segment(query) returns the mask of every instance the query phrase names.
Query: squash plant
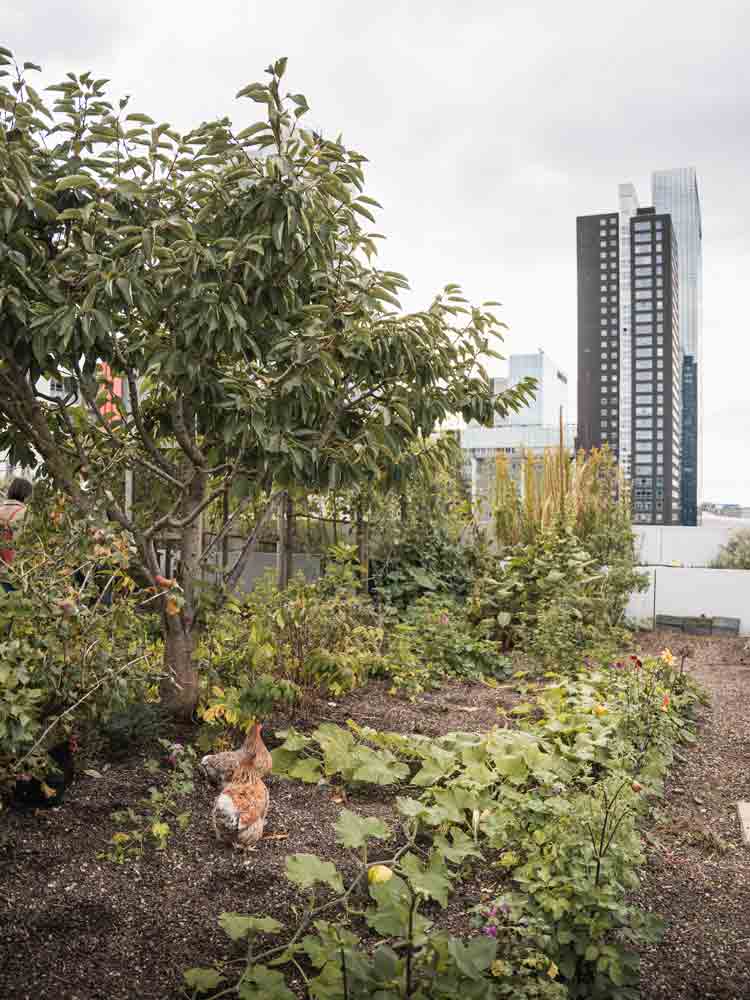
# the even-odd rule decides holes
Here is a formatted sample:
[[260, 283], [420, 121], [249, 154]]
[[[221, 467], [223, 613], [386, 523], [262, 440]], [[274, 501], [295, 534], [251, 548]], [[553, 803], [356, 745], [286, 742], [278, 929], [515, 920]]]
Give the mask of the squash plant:
[[[401, 792], [395, 802], [400, 830], [389, 855], [369, 844], [370, 839], [391, 841], [381, 820], [342, 812], [336, 827], [342, 843], [358, 852], [359, 872], [347, 889], [333, 864], [312, 856], [297, 856], [287, 873], [309, 895], [300, 926], [288, 932], [276, 922], [271, 932], [284, 940], [261, 946], [252, 938], [268, 929], [262, 916], [231, 915], [233, 927], [246, 927], [251, 939], [247, 965], [235, 987], [240, 996], [292, 996], [289, 984], [302, 975], [307, 997], [366, 997], [589, 997], [618, 1000], [635, 997], [638, 977], [637, 943], [655, 939], [660, 922], [628, 902], [642, 858], [637, 821], [657, 793], [675, 742], [691, 738], [693, 708], [700, 693], [676, 668], [668, 649], [661, 657], [588, 667], [550, 675], [535, 696], [535, 711], [519, 718], [518, 728], [481, 733], [452, 733], [439, 738], [381, 732], [351, 723], [347, 728], [325, 723], [308, 735], [287, 729], [273, 755], [275, 772], [289, 779], [316, 783], [322, 779], [390, 786]], [[477, 864], [497, 895], [479, 919], [483, 937], [463, 940], [429, 930], [425, 921], [459, 889], [464, 872]], [[192, 969], [186, 979], [195, 990], [218, 987], [228, 979], [225, 970]], [[351, 923], [364, 911], [357, 893], [367, 869], [370, 901], [364, 913], [370, 936], [363, 941]], [[635, 725], [633, 684], [641, 707], [653, 707]], [[328, 886], [322, 901], [315, 885]], [[644, 747], [643, 732], [652, 732]]]

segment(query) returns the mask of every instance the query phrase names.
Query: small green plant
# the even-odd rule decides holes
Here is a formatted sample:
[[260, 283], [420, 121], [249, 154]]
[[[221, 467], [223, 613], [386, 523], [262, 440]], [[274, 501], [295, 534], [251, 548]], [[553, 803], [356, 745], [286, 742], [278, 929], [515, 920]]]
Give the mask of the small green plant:
[[138, 746], [150, 743], [157, 739], [165, 724], [165, 715], [158, 704], [146, 702], [133, 702], [102, 721], [98, 726], [97, 733], [109, 755], [115, 758], [125, 756]]
[[112, 813], [112, 819], [124, 828], [111, 835], [109, 848], [96, 856], [120, 864], [142, 858], [147, 846], [152, 846], [159, 851], [165, 851], [175, 826], [180, 830], [186, 829], [190, 821], [190, 812], [181, 808], [182, 802], [194, 789], [193, 775], [197, 759], [193, 747], [161, 739], [164, 754], [162, 763], [150, 758], [145, 765], [146, 770], [155, 778], [165, 767], [169, 773], [167, 779], [160, 788], [155, 785], [150, 786], [148, 796], [139, 800], [138, 809], [130, 808]]

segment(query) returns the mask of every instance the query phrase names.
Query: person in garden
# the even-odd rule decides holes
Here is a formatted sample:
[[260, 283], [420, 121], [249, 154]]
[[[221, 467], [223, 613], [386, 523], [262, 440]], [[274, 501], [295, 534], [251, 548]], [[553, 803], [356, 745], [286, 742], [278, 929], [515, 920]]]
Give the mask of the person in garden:
[[14, 589], [7, 575], [7, 567], [12, 563], [15, 556], [15, 547], [14, 543], [22, 524], [27, 508], [27, 504], [33, 490], [32, 484], [26, 479], [18, 477], [12, 480], [7, 491], [6, 499], [0, 506], [0, 585], [6, 593]]

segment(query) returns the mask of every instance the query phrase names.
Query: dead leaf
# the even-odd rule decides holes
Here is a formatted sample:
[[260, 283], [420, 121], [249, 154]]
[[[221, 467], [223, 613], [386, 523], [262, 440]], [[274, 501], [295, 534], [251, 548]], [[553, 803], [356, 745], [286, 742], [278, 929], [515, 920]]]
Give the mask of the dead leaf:
[[92, 768], [88, 769], [83, 769], [83, 774], [97, 779], [102, 778], [103, 775], [98, 771]]

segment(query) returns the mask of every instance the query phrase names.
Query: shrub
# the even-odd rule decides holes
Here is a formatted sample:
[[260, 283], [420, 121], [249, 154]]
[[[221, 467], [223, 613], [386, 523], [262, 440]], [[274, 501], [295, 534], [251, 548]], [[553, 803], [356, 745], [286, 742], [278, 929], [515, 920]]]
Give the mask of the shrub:
[[540, 662], [562, 664], [588, 650], [594, 650], [604, 639], [610, 647], [620, 641], [624, 611], [630, 593], [644, 585], [644, 577], [636, 572], [632, 560], [624, 558], [613, 566], [603, 567], [586, 551], [571, 530], [559, 525], [540, 533], [533, 542], [511, 546], [496, 563], [494, 573], [477, 580], [469, 606], [470, 619], [486, 628], [507, 650], [519, 644]]
[[[45, 752], [70, 734], [105, 719], [132, 702], [142, 700], [156, 676], [157, 651], [150, 647], [136, 609], [136, 600], [128, 571], [129, 547], [127, 538], [108, 524], [102, 527], [71, 516], [60, 502], [29, 514], [17, 544], [15, 560], [8, 568], [8, 579], [16, 589], [0, 596], [0, 752], [0, 782], [12, 782], [17, 771], [42, 775], [48, 766]], [[102, 600], [104, 587], [112, 593], [111, 605]]]
[[502, 653], [500, 644], [483, 636], [476, 626], [469, 623], [465, 606], [446, 594], [420, 597], [406, 609], [386, 634], [387, 642], [385, 656], [378, 661], [378, 671], [387, 675], [391, 679], [393, 692], [402, 692], [413, 696], [428, 688], [437, 688], [445, 678], [460, 678], [476, 680], [485, 677], [501, 677], [510, 674], [510, 662]]
[[750, 529], [743, 529], [734, 532], [732, 536], [726, 544], [721, 547], [717, 556], [711, 564], [713, 568], [740, 569], [750, 569]]
[[231, 724], [244, 724], [252, 718], [264, 717], [280, 706], [294, 712], [301, 703], [317, 692], [340, 695], [363, 683], [381, 652], [382, 630], [370, 601], [356, 593], [354, 573], [349, 565], [331, 561], [322, 580], [310, 584], [301, 575], [293, 579], [285, 590], [279, 591], [269, 574], [245, 599], [230, 601], [213, 621], [202, 638], [197, 653], [201, 665], [204, 686], [199, 711], [207, 721], [225, 720]]

